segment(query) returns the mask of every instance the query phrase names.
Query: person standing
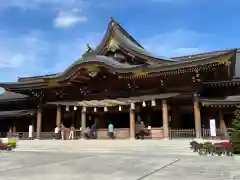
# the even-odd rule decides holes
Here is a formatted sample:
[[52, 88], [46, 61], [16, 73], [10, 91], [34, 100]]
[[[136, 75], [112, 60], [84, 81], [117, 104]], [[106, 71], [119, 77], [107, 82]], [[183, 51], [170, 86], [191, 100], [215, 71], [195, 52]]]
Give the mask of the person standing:
[[90, 129], [90, 138], [93, 139], [95, 138], [95, 124], [93, 124]]
[[63, 124], [61, 124], [61, 139], [64, 140], [65, 138], [64, 137], [65, 133], [63, 132], [65, 132], [65, 128]]
[[112, 123], [111, 122], [108, 126], [108, 134], [111, 139], [114, 139], [114, 127]]
[[54, 134], [55, 132], [55, 139], [59, 139], [59, 127], [57, 125], [55, 128]]
[[141, 121], [139, 127], [139, 135], [141, 140], [145, 139], [144, 138], [145, 132], [145, 126], [143, 121]]
[[74, 133], [75, 129], [73, 123], [70, 127], [70, 129], [69, 140], [72, 139], [73, 141], [74, 137]]
[[88, 138], [90, 138], [90, 128], [88, 126], [85, 130], [84, 134], [84, 138], [90, 139]]

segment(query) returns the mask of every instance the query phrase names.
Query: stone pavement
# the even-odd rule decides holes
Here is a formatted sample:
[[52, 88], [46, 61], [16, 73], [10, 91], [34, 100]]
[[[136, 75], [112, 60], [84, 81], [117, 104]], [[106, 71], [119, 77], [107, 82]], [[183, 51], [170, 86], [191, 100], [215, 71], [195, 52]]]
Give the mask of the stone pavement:
[[[4, 152], [0, 153], [0, 180], [49, 180], [53, 179], [60, 180], [73, 180], [77, 179], [100, 180], [159, 180], [201, 180], [236, 180], [240, 179], [240, 161], [235, 157], [202, 157], [187, 153], [181, 153], [181, 147], [174, 146], [181, 143], [164, 141], [159, 143], [154, 141], [135, 141], [130, 143], [122, 141], [117, 142], [107, 141], [89, 142], [73, 142], [78, 144], [74, 146], [72, 142], [59, 142], [52, 143], [52, 147], [48, 147], [49, 150], [33, 152], [28, 151]], [[50, 149], [56, 149], [56, 145], [63, 147], [76, 148], [66, 152], [56, 150], [51, 152]], [[167, 152], [167, 147], [169, 151], [176, 147], [180, 152]], [[45, 143], [44, 141], [34, 141], [35, 145]], [[29, 146], [30, 149], [31, 143], [26, 141], [21, 143]], [[128, 149], [124, 153], [120, 153], [119, 149]], [[99, 150], [100, 147], [109, 152]], [[187, 147], [187, 141], [182, 145]], [[80, 147], [87, 149], [82, 151]], [[92, 149], [91, 153], [86, 151]], [[161, 143], [164, 150], [161, 150]]]
[[180, 151], [182, 155], [183, 154], [193, 155], [192, 151], [189, 148], [189, 140], [185, 140], [181, 141], [177, 140], [143, 140], [145, 141], [137, 140], [113, 140], [115, 141], [109, 140], [77, 140], [73, 141], [51, 140], [37, 140], [33, 141], [19, 141], [17, 151], [40, 152], [38, 151], [45, 152], [75, 152], [96, 153], [94, 152], [101, 153], [126, 153], [138, 150], [138, 153], [149, 151], [152, 153], [157, 153], [178, 154]]

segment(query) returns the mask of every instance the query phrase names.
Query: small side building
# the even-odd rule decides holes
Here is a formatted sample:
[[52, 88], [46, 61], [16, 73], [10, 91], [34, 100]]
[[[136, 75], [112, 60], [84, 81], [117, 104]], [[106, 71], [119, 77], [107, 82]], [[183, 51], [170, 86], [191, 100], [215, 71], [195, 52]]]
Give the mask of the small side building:
[[19, 132], [19, 133], [24, 132], [26, 137], [28, 136], [26, 133], [30, 124], [34, 124], [36, 116], [36, 114], [37, 102], [35, 98], [25, 95], [17, 93], [6, 91], [4, 93], [0, 94], [0, 127], [1, 137], [5, 137], [6, 136], [8, 132], [14, 133]]

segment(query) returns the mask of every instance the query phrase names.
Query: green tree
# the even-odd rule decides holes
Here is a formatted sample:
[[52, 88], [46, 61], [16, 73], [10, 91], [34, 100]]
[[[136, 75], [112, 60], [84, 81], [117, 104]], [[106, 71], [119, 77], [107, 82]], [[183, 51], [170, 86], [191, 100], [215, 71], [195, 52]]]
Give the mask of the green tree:
[[233, 144], [234, 152], [234, 153], [238, 153], [239, 155], [240, 151], [240, 109], [239, 107], [235, 110], [234, 114], [235, 116], [232, 122], [232, 128], [230, 138], [231, 143]]

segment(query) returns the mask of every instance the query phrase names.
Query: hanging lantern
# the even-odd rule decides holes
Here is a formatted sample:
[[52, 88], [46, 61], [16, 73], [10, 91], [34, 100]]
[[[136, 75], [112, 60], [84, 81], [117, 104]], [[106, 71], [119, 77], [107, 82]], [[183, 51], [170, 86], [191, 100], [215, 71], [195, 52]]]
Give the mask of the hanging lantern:
[[94, 112], [97, 112], [97, 108], [95, 106], [94, 108]]
[[156, 106], [156, 101], [154, 100], [151, 101], [151, 106]]
[[131, 103], [131, 107], [130, 107], [133, 111], [135, 108], [135, 104], [133, 103]]
[[77, 106], [74, 106], [74, 111], [78, 110], [77, 109]]
[[142, 106], [145, 107], [146, 107], [146, 103], [147, 102], [143, 101]]
[[122, 107], [120, 105], [119, 107], [119, 111], [122, 111]]
[[104, 107], [104, 112], [107, 112], [108, 111], [108, 107]]
[[69, 111], [69, 106], [66, 106], [66, 111]]

